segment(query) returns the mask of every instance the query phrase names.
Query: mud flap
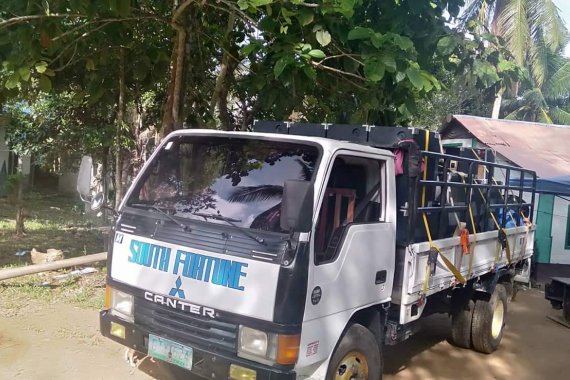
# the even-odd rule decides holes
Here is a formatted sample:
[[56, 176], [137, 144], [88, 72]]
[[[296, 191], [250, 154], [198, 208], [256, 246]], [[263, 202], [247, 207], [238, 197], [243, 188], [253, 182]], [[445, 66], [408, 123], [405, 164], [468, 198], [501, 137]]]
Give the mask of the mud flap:
[[527, 285], [530, 283], [531, 263], [531, 258], [527, 258], [523, 263], [522, 261], [521, 266], [516, 268], [516, 273], [514, 277], [515, 282]]

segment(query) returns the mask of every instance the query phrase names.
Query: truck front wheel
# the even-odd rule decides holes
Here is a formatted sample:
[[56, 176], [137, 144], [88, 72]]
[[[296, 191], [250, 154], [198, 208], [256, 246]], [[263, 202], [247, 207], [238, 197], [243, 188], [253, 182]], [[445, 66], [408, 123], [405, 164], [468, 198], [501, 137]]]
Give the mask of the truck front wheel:
[[330, 361], [327, 372], [327, 380], [347, 380], [351, 379], [374, 380], [381, 379], [382, 375], [383, 361], [380, 348], [373, 333], [365, 327], [359, 324], [353, 324], [346, 331], [340, 343], [335, 350]]
[[471, 333], [473, 347], [476, 351], [489, 354], [495, 351], [498, 347], [501, 341], [505, 324], [507, 309], [507, 292], [505, 288], [502, 284], [497, 284], [494, 291], [489, 300], [484, 300], [480, 299], [476, 300], [474, 309]]

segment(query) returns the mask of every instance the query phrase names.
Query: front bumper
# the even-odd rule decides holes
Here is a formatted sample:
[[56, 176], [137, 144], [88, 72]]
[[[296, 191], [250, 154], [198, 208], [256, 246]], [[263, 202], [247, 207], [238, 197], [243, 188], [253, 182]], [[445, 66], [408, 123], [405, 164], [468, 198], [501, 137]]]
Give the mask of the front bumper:
[[[217, 379], [228, 379], [229, 369], [231, 364], [235, 364], [247, 368], [255, 370], [257, 374], [256, 380], [291, 380], [296, 378], [295, 371], [285, 371], [267, 366], [234, 356], [227, 356], [209, 352], [192, 346], [195, 364], [190, 373], [206, 378]], [[107, 310], [100, 311], [100, 327], [102, 335], [125, 346], [146, 354], [148, 353], [148, 342], [149, 332], [137, 325], [126, 321], [113, 315]], [[110, 334], [111, 321], [125, 326], [125, 340]], [[151, 333], [158, 336], [161, 335], [159, 331], [152, 331]]]

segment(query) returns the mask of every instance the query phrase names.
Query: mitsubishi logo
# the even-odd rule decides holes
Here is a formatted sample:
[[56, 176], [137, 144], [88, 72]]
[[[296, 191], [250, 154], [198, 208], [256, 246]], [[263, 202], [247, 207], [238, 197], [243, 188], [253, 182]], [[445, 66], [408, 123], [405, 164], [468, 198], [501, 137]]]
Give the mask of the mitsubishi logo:
[[174, 297], [185, 299], [185, 295], [184, 290], [181, 289], [182, 281], [180, 275], [175, 282], [176, 287], [174, 287], [170, 290], [169, 295], [169, 296]]

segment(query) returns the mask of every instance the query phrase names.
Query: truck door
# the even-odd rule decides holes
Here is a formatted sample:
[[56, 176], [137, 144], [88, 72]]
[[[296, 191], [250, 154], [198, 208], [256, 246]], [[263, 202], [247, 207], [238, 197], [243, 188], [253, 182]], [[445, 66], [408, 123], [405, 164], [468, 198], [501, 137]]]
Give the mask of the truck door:
[[367, 306], [389, 301], [391, 296], [395, 257], [395, 195], [393, 159], [389, 157], [340, 152], [336, 154], [326, 176], [326, 185], [319, 199], [319, 215], [313, 234], [308, 286], [299, 364], [309, 364], [325, 359], [333, 349], [351, 315], [357, 310]]

